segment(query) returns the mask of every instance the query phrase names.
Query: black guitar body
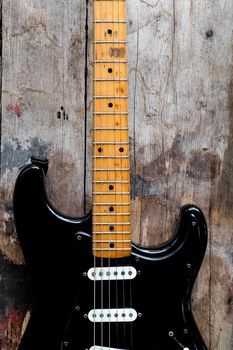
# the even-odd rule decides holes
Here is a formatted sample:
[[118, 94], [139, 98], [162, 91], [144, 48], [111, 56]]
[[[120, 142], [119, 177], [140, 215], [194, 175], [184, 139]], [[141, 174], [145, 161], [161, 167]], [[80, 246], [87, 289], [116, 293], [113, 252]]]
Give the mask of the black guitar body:
[[[46, 164], [35, 161], [22, 170], [17, 180], [14, 196], [14, 206], [16, 227], [27, 265], [31, 276], [34, 300], [31, 317], [18, 349], [23, 350], [59, 350], [63, 349], [80, 350], [189, 350], [207, 350], [193, 318], [190, 303], [192, 288], [203, 259], [207, 242], [206, 224], [202, 213], [196, 206], [187, 206], [182, 208], [178, 230], [173, 239], [165, 245], [156, 249], [144, 248], [134, 245], [131, 258], [112, 260], [96, 258], [95, 265], [125, 267], [130, 266], [136, 269], [137, 275], [132, 280], [124, 277], [110, 281], [94, 281], [88, 277], [87, 272], [94, 267], [94, 258], [92, 254], [91, 232], [92, 226], [90, 215], [77, 219], [70, 218], [62, 215], [52, 207], [46, 196], [44, 181]], [[137, 318], [131, 322], [94, 322], [89, 319], [89, 312], [94, 309], [94, 287], [95, 289], [95, 309], [114, 311], [124, 317], [128, 309], [136, 310]]]

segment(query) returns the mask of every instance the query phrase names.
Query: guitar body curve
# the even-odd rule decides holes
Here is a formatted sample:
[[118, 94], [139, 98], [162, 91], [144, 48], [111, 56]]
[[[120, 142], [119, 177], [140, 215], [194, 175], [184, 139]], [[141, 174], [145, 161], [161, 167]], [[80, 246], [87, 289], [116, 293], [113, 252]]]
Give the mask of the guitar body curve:
[[[197, 207], [190, 205], [182, 208], [178, 228], [174, 238], [164, 245], [157, 248], [144, 248], [133, 244], [131, 257], [119, 259], [102, 259], [93, 257], [91, 236], [92, 224], [91, 215], [76, 219], [61, 215], [48, 201], [45, 189], [43, 167], [35, 163], [25, 167], [21, 172], [16, 183], [14, 197], [14, 209], [17, 232], [31, 277], [34, 300], [31, 317], [18, 349], [23, 350], [37, 350], [41, 349], [56, 350], [66, 349], [77, 350], [143, 350], [203, 350], [207, 349], [193, 318], [190, 304], [192, 288], [204, 257], [207, 241], [206, 223], [202, 213]], [[98, 268], [112, 267], [127, 272], [127, 266], [137, 273], [131, 280], [125, 276], [118, 279], [94, 281], [89, 273], [94, 266]], [[94, 302], [95, 297], [94, 312], [107, 310], [117, 319], [122, 315], [114, 315], [118, 312], [125, 317], [128, 311], [131, 316], [135, 311], [135, 320], [116, 322], [101, 322], [91, 319]]]

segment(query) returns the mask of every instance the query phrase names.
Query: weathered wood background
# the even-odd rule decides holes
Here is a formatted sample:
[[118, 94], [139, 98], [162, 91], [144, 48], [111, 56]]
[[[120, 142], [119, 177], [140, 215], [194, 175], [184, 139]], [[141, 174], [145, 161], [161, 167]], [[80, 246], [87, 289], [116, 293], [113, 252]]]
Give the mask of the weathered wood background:
[[[145, 245], [159, 244], [171, 237], [181, 205], [192, 202], [201, 207], [207, 218], [209, 230], [209, 242], [206, 257], [193, 294], [193, 307], [196, 319], [210, 350], [232, 350], [233, 344], [233, 139], [233, 0], [127, 0], [128, 18], [128, 40], [130, 107], [130, 131], [134, 240]], [[28, 162], [32, 155], [49, 158], [50, 166], [47, 181], [49, 195], [54, 204], [61, 210], [72, 215], [80, 215], [91, 207], [91, 92], [89, 88], [91, 79], [92, 0], [2, 0], [2, 84], [0, 208], [0, 340], [2, 350], [15, 350], [29, 316], [30, 304], [30, 294], [25, 267], [14, 227], [12, 208], [12, 191], [20, 166]]]

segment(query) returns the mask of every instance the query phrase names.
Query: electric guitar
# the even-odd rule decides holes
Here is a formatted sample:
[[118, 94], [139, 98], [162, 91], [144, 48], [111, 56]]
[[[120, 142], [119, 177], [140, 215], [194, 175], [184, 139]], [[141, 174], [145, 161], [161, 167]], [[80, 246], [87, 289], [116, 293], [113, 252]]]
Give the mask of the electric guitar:
[[30, 319], [18, 349], [23, 350], [196, 350], [208, 350], [193, 319], [191, 308], [191, 292], [205, 253], [207, 241], [207, 231], [204, 217], [200, 209], [193, 205], [189, 205], [182, 208], [178, 227], [174, 236], [169, 242], [157, 248], [149, 248], [141, 247], [131, 242], [130, 206], [130, 178], [128, 120], [127, 50], [126, 43], [126, 2], [122, 0], [98, 0], [94, 2], [93, 113], [93, 193], [92, 213], [80, 218], [73, 218], [63, 215], [52, 206], [47, 197], [44, 182], [48, 164], [47, 160], [32, 159], [31, 164], [22, 169], [16, 183], [14, 195], [14, 209], [17, 232], [31, 276], [34, 300]]

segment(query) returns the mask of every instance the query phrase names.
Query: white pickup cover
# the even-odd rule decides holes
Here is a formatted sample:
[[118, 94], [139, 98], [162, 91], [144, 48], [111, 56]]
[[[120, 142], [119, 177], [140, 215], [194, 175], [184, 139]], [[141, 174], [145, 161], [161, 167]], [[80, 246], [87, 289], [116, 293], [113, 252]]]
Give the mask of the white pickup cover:
[[124, 308], [120, 309], [95, 309], [91, 310], [88, 314], [88, 317], [91, 322], [130, 322], [135, 321], [137, 318], [137, 313], [134, 309], [130, 308]]
[[137, 272], [135, 268], [131, 266], [116, 266], [114, 267], [96, 267], [89, 269], [87, 274], [89, 279], [94, 281], [109, 280], [131, 280], [135, 278], [137, 274]]

